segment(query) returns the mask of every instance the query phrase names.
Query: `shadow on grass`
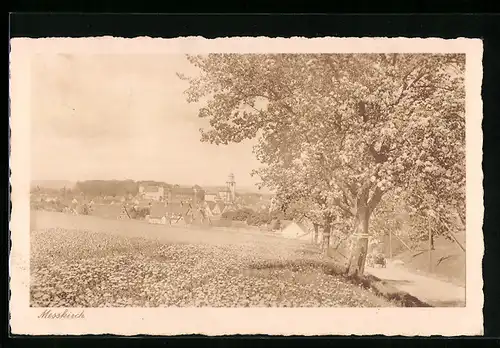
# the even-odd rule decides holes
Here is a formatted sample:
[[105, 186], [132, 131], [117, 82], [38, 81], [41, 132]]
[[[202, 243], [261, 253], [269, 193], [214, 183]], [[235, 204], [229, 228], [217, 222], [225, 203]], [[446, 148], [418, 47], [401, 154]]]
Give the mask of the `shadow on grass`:
[[384, 279], [384, 282], [388, 283], [386, 284], [399, 285], [406, 285], [415, 283], [413, 281], [405, 280], [400, 280], [388, 279]]
[[251, 264], [248, 267], [254, 270], [286, 269], [297, 272], [307, 268], [312, 269], [310, 268], [318, 269], [322, 270], [325, 274], [334, 275], [340, 275], [343, 271], [342, 267], [336, 264], [332, 263], [328, 263], [328, 261], [312, 260], [290, 260], [266, 261], [268, 260], [260, 262]]
[[[251, 269], [256, 270], [286, 269], [297, 272], [309, 268], [321, 270], [324, 274], [343, 277], [346, 281], [371, 291], [377, 295], [397, 304], [402, 307], [434, 307], [429, 304], [422, 301], [408, 293], [400, 291], [392, 286], [386, 281], [371, 275], [367, 275], [360, 277], [350, 277], [346, 275], [346, 267], [337, 263], [324, 259], [326, 260], [290, 260], [268, 261], [261, 262], [249, 265]], [[394, 284], [399, 281], [391, 281]], [[406, 281], [400, 281], [402, 283]]]
[[372, 275], [366, 275], [358, 278], [348, 277], [351, 282], [358, 284], [367, 289], [371, 289], [374, 293], [398, 304], [403, 307], [434, 307], [429, 304], [406, 292], [400, 291], [389, 284], [385, 281], [379, 278]]
[[319, 253], [316, 250], [303, 248], [303, 249], [298, 250], [305, 255], [316, 255]]

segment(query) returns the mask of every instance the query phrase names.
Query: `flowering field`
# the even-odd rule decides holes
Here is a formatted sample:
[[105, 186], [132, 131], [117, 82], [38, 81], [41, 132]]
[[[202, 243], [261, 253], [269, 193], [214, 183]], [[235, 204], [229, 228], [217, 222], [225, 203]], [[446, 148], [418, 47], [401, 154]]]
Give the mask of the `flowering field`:
[[[218, 231], [204, 231], [198, 232], [211, 240], [223, 239], [225, 243], [193, 243], [195, 233], [184, 243], [176, 231], [162, 230], [161, 236], [148, 225], [138, 225], [144, 229], [133, 235], [129, 232], [123, 235], [98, 229], [99, 224], [95, 223], [95, 229], [82, 228], [35, 226], [31, 232], [31, 305], [41, 307], [114, 307], [135, 306], [139, 307], [184, 306], [238, 307], [253, 306], [287, 306], [376, 307], [393, 305], [370, 292], [349, 283], [339, 276], [328, 274], [328, 268], [315, 252], [304, 246], [263, 236], [258, 238], [240, 238], [238, 234], [221, 238]], [[114, 224], [126, 224], [130, 222], [113, 221]], [[57, 221], [52, 218], [53, 225], [57, 225]], [[170, 238], [169, 233], [178, 237]]]

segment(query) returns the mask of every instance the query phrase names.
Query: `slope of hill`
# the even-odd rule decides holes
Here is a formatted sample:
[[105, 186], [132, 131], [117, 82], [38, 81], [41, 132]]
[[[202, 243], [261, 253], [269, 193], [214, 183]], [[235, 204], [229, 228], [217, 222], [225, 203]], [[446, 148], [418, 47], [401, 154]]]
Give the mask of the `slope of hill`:
[[[465, 286], [466, 274], [465, 270], [466, 262], [466, 253], [455, 243], [441, 237], [435, 239], [435, 249], [431, 253], [431, 262], [432, 268], [430, 275], [456, 284], [461, 286]], [[429, 273], [429, 255], [426, 244], [422, 244], [420, 250], [406, 251], [398, 255], [396, 258], [404, 262], [404, 267], [412, 271], [419, 273]], [[456, 236], [460, 243], [465, 246], [465, 235], [456, 234]]]

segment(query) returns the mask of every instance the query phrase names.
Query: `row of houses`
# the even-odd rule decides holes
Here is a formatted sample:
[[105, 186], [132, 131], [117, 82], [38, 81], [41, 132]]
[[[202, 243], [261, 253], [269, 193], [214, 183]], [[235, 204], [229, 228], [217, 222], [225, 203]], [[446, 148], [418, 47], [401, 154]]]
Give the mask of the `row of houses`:
[[[185, 215], [197, 205], [193, 198], [186, 190], [177, 195], [171, 201], [159, 202], [155, 200], [148, 199], [149, 197], [136, 198], [132, 200], [121, 200], [106, 202], [99, 199], [86, 199], [82, 197], [75, 197], [64, 202], [59, 197], [39, 196], [32, 195], [30, 198], [33, 205], [64, 203], [61, 211], [65, 213], [91, 215], [109, 219], [130, 219], [135, 217], [134, 210], [135, 212], [146, 209], [149, 211], [149, 216], [145, 217], [153, 223], [165, 223], [166, 218], [177, 219]], [[219, 216], [227, 209], [227, 205], [220, 201], [218, 202], [206, 202], [205, 209], [210, 216]]]
[[[219, 202], [223, 202], [228, 204], [239, 202], [241, 204], [245, 199], [249, 199], [253, 202], [246, 202], [253, 204], [256, 198], [249, 195], [244, 198], [240, 195], [238, 198], [235, 189], [236, 185], [233, 174], [230, 174], [226, 182], [226, 186], [212, 187], [208, 191], [197, 185], [191, 187], [187, 186], [181, 186], [177, 185], [172, 187], [167, 187], [155, 185], [139, 185], [139, 197], [153, 201], [165, 201], [169, 202], [176, 201], [202, 201], [218, 203]], [[262, 197], [260, 197], [260, 198], [262, 204]]]
[[[194, 206], [188, 203], [172, 203], [168, 204], [151, 204], [150, 213], [147, 218], [148, 222], [155, 224], [175, 223], [183, 219], [201, 219], [199, 211], [199, 206]], [[224, 204], [223, 202], [207, 202], [202, 207], [206, 216], [211, 217], [218, 217], [228, 210], [233, 208], [232, 206]]]
[[162, 186], [156, 185], [139, 185], [139, 191], [138, 198], [151, 201], [158, 202], [166, 202], [195, 201], [203, 201], [205, 196], [205, 191], [200, 186], [196, 185], [192, 187], [179, 187], [166, 188]]
[[[153, 202], [141, 201], [134, 204], [116, 204], [112, 205], [108, 204], [91, 204], [90, 215], [98, 216], [103, 218], [112, 219], [130, 219], [134, 217], [134, 210], [138, 211], [142, 209], [147, 209], [148, 213], [145, 218], [149, 223], [158, 224], [165, 224], [169, 222], [177, 222], [199, 216], [199, 212], [198, 208], [189, 202]], [[212, 202], [207, 202], [204, 208], [206, 215], [216, 218], [231, 207], [221, 202], [216, 203]]]
[[[220, 208], [222, 214], [224, 204], [236, 204], [256, 210], [267, 209], [269, 203], [261, 198], [259, 199], [250, 195], [242, 195], [235, 197], [233, 192], [227, 187], [212, 188], [209, 192], [197, 185], [191, 187], [185, 186], [169, 187], [165, 187], [161, 185], [140, 185], [138, 194], [134, 196], [130, 194], [126, 196], [114, 197], [105, 196], [93, 197], [93, 202], [97, 204], [116, 204], [120, 205], [130, 203], [139, 204], [159, 202], [164, 203], [173, 203], [188, 202], [192, 204], [197, 204], [204, 201], [209, 203], [211, 210]], [[89, 199], [82, 195], [79, 195], [70, 197], [74, 199], [80, 204], [88, 203]]]

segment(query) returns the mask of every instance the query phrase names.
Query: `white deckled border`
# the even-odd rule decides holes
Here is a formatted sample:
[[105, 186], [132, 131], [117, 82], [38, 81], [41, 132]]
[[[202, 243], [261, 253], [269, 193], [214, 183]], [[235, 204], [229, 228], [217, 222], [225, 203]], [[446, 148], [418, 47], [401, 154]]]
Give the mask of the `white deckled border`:
[[[442, 335], [446, 336], [483, 334], [482, 256], [484, 251], [482, 233], [483, 210], [482, 166], [482, 106], [481, 95], [482, 73], [482, 42], [478, 39], [460, 39], [447, 40], [436, 38], [423, 39], [389, 38], [258, 38], [237, 37], [208, 40], [198, 37], [167, 39], [140, 38], [130, 39], [103, 37], [99, 38], [12, 39], [11, 44], [11, 155], [12, 213], [10, 227], [12, 234], [12, 248], [10, 260], [11, 292], [11, 329], [13, 334], [111, 334], [124, 335], [148, 334], [155, 335], [201, 334], [214, 335], [237, 334], [312, 335], [366, 335], [377, 334], [415, 336]], [[466, 85], [467, 103], [466, 143], [467, 147], [467, 287], [465, 308], [385, 308], [377, 309], [355, 308], [254, 308], [244, 309], [222, 308], [153, 308], [85, 309], [85, 320], [57, 320], [37, 319], [42, 310], [29, 308], [29, 237], [30, 221], [29, 198], [30, 176], [30, 73], [31, 55], [61, 53], [86, 55], [95, 54], [198, 54], [223, 52], [246, 53], [304, 53], [308, 52], [337, 53], [465, 53], [467, 57]]]

